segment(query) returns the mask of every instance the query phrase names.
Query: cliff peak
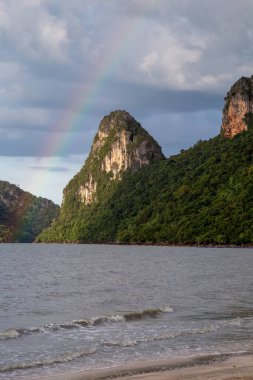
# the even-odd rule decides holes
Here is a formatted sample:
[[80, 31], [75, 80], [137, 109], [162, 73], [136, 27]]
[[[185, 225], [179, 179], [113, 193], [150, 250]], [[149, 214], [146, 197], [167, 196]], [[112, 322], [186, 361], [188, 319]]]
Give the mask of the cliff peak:
[[[83, 167], [78, 175], [79, 177], [77, 193], [81, 202], [87, 205], [94, 203], [97, 198], [97, 194], [102, 187], [114, 180], [121, 180], [123, 173], [127, 170], [135, 171], [145, 165], [149, 164], [153, 161], [165, 158], [159, 145], [147, 131], [125, 110], [116, 110], [107, 115], [102, 119], [92, 145], [90, 153]], [[67, 186], [65, 195], [69, 192]]]
[[130, 113], [124, 110], [116, 110], [111, 112], [110, 111], [109, 115], [104, 116], [99, 126], [99, 130], [109, 131], [111, 129], [116, 127], [117, 128], [130, 129], [137, 123], [136, 121]]
[[223, 136], [227, 138], [231, 138], [240, 133], [247, 130], [247, 125], [245, 120], [248, 114], [253, 113], [253, 76], [247, 77], [242, 76], [240, 79], [233, 84], [230, 90], [225, 98], [225, 105], [223, 109], [223, 114], [221, 132]]

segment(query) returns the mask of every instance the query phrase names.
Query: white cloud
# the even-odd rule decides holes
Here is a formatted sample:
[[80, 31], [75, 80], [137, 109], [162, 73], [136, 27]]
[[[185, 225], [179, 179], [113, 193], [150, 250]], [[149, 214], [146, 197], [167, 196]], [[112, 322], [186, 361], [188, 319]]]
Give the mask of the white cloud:
[[158, 53], [153, 51], [154, 52], [152, 52], [144, 57], [139, 65], [140, 70], [148, 74], [149, 78], [152, 79], [152, 73], [154, 66], [158, 65], [159, 63], [159, 57]]
[[220, 73], [222, 74], [212, 75], [210, 74], [201, 76], [197, 79], [195, 83], [195, 87], [196, 89], [201, 88], [209, 87], [209, 88], [217, 86], [220, 83], [232, 79], [232, 74], [230, 73]]
[[6, 42], [8, 41], [12, 44], [8, 48], [9, 51], [14, 48], [13, 53], [19, 53], [23, 55], [23, 59], [35, 59], [54, 60], [58, 61], [65, 58], [65, 51], [68, 41], [67, 30], [64, 21], [50, 14], [39, 0], [26, 0], [18, 3], [13, 0], [6, 2], [0, 2], [0, 26], [4, 30]]
[[0, 28], [5, 29], [5, 28], [9, 28], [11, 23], [10, 18], [7, 13], [7, 12], [5, 8], [5, 4], [0, 2]]
[[59, 22], [59, 21], [52, 17], [41, 23], [39, 33], [39, 38], [42, 50], [47, 56], [47, 60], [50, 56], [50, 58], [55, 59], [62, 60], [66, 59], [65, 50], [68, 40], [67, 31], [63, 23]]
[[147, 74], [147, 78], [153, 83], [159, 86], [169, 86], [180, 89], [189, 89], [190, 87], [191, 72], [190, 68], [192, 64], [200, 61], [202, 54], [202, 49], [194, 47], [188, 47], [176, 36], [171, 33], [168, 28], [156, 26], [149, 36], [148, 40], [147, 49], [152, 51], [144, 55], [139, 64], [138, 68], [144, 75]]

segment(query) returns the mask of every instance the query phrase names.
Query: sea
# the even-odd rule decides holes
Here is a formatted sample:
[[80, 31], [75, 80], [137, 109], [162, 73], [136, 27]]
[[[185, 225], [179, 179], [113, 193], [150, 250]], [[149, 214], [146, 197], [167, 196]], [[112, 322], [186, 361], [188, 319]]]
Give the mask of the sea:
[[47, 375], [73, 373], [87, 369], [109, 368], [118, 365], [161, 359], [187, 358], [208, 355], [241, 354], [253, 351], [253, 250], [245, 248], [220, 248], [145, 246], [42, 244], [1, 244], [0, 252], [0, 379], [37, 379]]

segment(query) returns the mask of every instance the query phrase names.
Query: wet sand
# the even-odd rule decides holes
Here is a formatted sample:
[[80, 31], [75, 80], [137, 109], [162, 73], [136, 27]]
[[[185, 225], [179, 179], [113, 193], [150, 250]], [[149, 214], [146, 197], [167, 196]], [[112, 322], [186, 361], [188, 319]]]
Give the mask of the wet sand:
[[145, 362], [131, 365], [117, 366], [110, 368], [78, 372], [66, 375], [61, 375], [46, 377], [40, 377], [41, 380], [104, 380], [109, 379], [140, 380], [215, 380], [246, 380], [253, 379], [253, 355], [243, 355], [230, 357], [222, 356], [204, 356], [197, 358], [170, 360], [164, 360]]

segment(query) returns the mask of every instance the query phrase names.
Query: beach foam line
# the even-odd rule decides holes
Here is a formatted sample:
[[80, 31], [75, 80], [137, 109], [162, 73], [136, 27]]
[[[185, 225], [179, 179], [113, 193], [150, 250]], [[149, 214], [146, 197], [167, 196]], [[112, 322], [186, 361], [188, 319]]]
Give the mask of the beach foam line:
[[0, 366], [0, 373], [12, 371], [17, 370], [21, 370], [40, 367], [44, 366], [48, 366], [59, 363], [64, 363], [75, 360], [76, 359], [96, 353], [96, 349], [94, 348], [90, 348], [85, 350], [77, 352], [67, 353], [64, 354], [53, 358], [43, 359], [45, 360], [39, 360], [28, 362], [13, 364], [2, 366]]
[[136, 337], [135, 339], [131, 340], [111, 341], [105, 342], [104, 345], [110, 347], [128, 347], [135, 346], [142, 343], [146, 343], [158, 341], [167, 340], [173, 339], [182, 336], [191, 335], [206, 334], [217, 331], [221, 326], [215, 325], [210, 325], [202, 328], [190, 329], [179, 331], [173, 331], [161, 334], [154, 335], [152, 336]]
[[173, 309], [169, 306], [162, 308], [155, 308], [145, 309], [138, 311], [129, 312], [121, 314], [96, 316], [89, 319], [74, 320], [60, 324], [47, 324], [39, 327], [23, 328], [13, 328], [1, 331], [0, 332], [0, 340], [10, 339], [17, 338], [21, 336], [26, 334], [39, 333], [44, 333], [51, 330], [54, 331], [68, 329], [93, 327], [94, 326], [118, 322], [129, 322], [139, 320], [146, 318], [156, 318], [159, 314], [173, 312]]

